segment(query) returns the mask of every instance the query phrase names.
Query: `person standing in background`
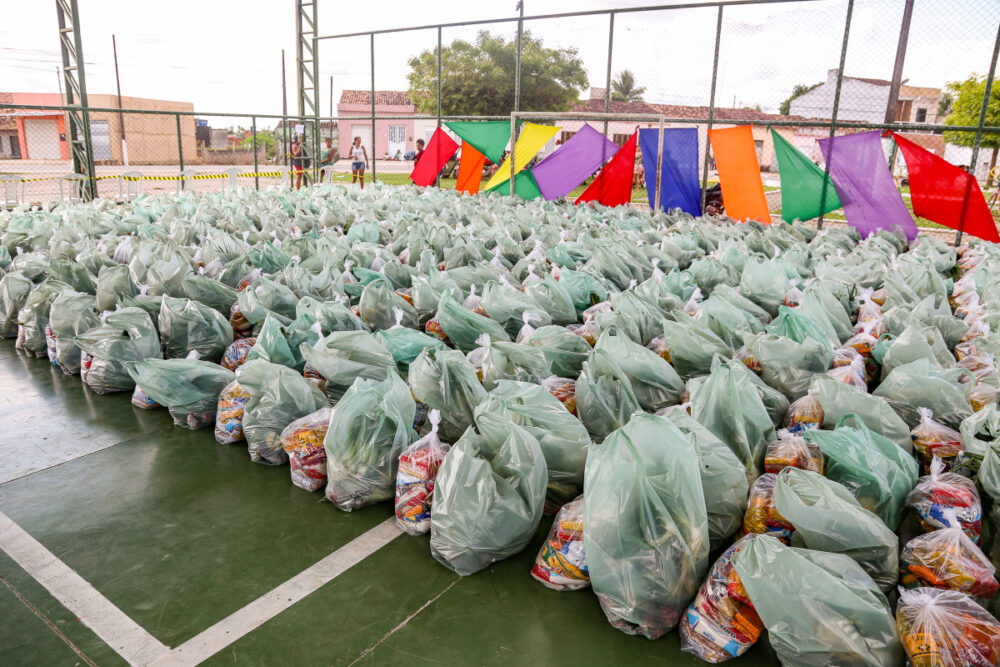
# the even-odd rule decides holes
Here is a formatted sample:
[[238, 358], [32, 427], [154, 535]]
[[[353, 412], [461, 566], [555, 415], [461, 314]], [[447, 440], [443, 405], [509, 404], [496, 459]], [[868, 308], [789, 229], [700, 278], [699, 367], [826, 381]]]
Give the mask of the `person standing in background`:
[[352, 184], [356, 182], [360, 181], [360, 187], [364, 189], [364, 174], [368, 164], [368, 158], [366, 150], [364, 146], [362, 146], [360, 137], [355, 137], [351, 150], [352, 162], [351, 168], [352, 170]]
[[302, 157], [302, 148], [298, 134], [293, 139], [290, 150], [292, 161], [292, 166], [294, 177], [294, 189], [301, 189], [303, 176]]

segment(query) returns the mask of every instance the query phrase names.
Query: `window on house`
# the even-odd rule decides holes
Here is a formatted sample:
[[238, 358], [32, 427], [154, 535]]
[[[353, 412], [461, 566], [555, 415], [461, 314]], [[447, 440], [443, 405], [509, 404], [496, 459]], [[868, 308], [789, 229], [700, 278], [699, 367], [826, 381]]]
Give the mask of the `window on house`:
[[614, 134], [612, 139], [614, 143], [615, 143], [619, 146], [623, 146], [628, 141], [632, 134]]
[[915, 122], [920, 123], [926, 122], [927, 114], [927, 108], [918, 108], [916, 111]]

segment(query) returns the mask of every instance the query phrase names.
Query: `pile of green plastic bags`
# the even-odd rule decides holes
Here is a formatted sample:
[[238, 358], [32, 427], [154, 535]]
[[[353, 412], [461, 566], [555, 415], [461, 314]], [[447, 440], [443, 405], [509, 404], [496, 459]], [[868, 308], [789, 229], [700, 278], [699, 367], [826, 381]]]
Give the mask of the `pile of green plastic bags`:
[[[679, 627], [682, 648], [710, 663], [732, 660], [765, 643], [788, 665], [996, 665], [1000, 659], [995, 569], [1000, 552], [1000, 419], [996, 357], [1000, 350], [1000, 249], [985, 243], [952, 248], [925, 234], [912, 243], [885, 230], [863, 240], [851, 228], [745, 224], [719, 219], [403, 187], [356, 189], [330, 184], [306, 189], [142, 196], [124, 206], [104, 200], [0, 211], [0, 333], [25, 355], [47, 360], [97, 393], [130, 392], [137, 409], [167, 409], [177, 426], [214, 428], [219, 443], [244, 442], [254, 463], [291, 467], [291, 481], [347, 511], [394, 501], [398, 524], [408, 533], [428, 532], [432, 558], [461, 575], [472, 575], [530, 547], [539, 549], [531, 575], [556, 591], [590, 587], [611, 626], [653, 640]], [[551, 530], [539, 545], [539, 528], [554, 514]]]

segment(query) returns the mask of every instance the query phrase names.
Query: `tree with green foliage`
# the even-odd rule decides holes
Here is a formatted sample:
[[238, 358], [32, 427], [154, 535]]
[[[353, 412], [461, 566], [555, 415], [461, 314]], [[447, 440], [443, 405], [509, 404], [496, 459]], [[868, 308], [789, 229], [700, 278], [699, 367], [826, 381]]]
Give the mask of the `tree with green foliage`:
[[[265, 155], [267, 159], [271, 159], [275, 156], [276, 142], [274, 132], [269, 130], [258, 130], [256, 138], [258, 147], [262, 145], [265, 147]], [[240, 145], [240, 148], [248, 150], [252, 148], [253, 136], [247, 136]]]
[[[513, 110], [515, 94], [516, 42], [481, 31], [473, 44], [464, 40], [456, 40], [442, 50], [442, 114], [447, 115], [503, 115]], [[575, 48], [546, 48], [541, 40], [527, 31], [522, 36], [520, 108], [524, 111], [565, 111], [579, 99], [580, 92], [588, 86], [588, 79], [582, 61]], [[421, 113], [437, 113], [437, 53], [435, 49], [425, 51], [409, 60], [410, 71], [407, 76], [409, 97]]]
[[822, 85], [822, 83], [816, 83], [818, 84], [809, 85], [801, 84], [795, 85], [790, 96], [781, 103], [779, 107], [779, 113], [782, 115], [788, 115], [790, 111], [790, 105], [793, 100], [802, 95]]
[[646, 91], [646, 87], [637, 87], [634, 74], [630, 70], [626, 69], [620, 72], [611, 82], [612, 90], [612, 100], [626, 102], [644, 102], [643, 95]]
[[[952, 99], [951, 110], [943, 123], [947, 126], [978, 126], [981, 112], [986, 82], [986, 78], [973, 75], [963, 81], [947, 83], [947, 93]], [[1000, 125], [1000, 85], [993, 84], [986, 112], [985, 125], [990, 126]], [[963, 146], [974, 146], [975, 132], [945, 131], [943, 136], [946, 142]], [[1000, 135], [983, 133], [980, 146], [993, 149], [990, 165], [990, 172], [995, 168], [1000, 147]], [[973, 170], [975, 165], [969, 165]], [[991, 184], [988, 180], [987, 187]]]

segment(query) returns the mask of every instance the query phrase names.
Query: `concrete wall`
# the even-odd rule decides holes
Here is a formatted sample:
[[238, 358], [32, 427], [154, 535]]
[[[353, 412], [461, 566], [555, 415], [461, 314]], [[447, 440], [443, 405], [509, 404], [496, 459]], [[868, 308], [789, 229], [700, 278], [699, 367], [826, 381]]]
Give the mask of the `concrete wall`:
[[[889, 87], [876, 85], [848, 77], [843, 80], [840, 102], [838, 109], [838, 120], [878, 123], [883, 122], [888, 101]], [[828, 78], [827, 82], [793, 100], [790, 104], [789, 114], [808, 118], [821, 119], [831, 119], [837, 81]]]
[[[375, 119], [375, 146], [371, 147], [370, 119], [364, 120], [339, 120], [338, 124], [340, 157], [349, 157], [354, 137], [364, 134], [361, 142], [368, 150], [370, 160], [383, 158], [388, 148], [388, 133], [390, 125], [405, 125], [406, 139], [404, 153], [409, 150], [415, 150], [415, 140], [424, 136], [415, 134], [414, 119], [390, 120]], [[376, 115], [411, 116], [415, 115], [415, 108], [411, 105], [381, 105], [376, 108]], [[340, 104], [336, 107], [338, 116], [371, 116], [371, 105]]]
[[[198, 148], [197, 155], [199, 162], [203, 164], [222, 165], [253, 165], [254, 161], [254, 152], [249, 149], [220, 149], [210, 148], [208, 149]], [[258, 146], [257, 155], [258, 165], [266, 165], [265, 145]]]

